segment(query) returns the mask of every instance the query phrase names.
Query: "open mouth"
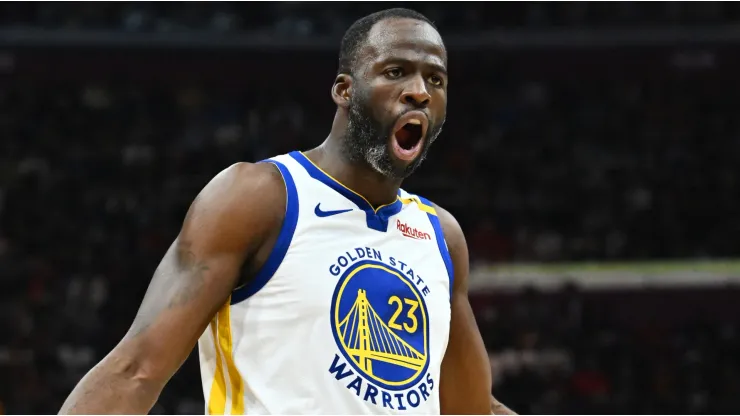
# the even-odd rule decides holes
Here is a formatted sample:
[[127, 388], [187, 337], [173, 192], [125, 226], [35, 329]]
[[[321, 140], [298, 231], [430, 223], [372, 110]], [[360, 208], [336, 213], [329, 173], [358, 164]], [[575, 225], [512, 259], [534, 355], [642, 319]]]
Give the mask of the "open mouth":
[[413, 160], [421, 150], [424, 137], [426, 133], [427, 123], [426, 115], [422, 112], [416, 111], [404, 114], [398, 121], [393, 136], [393, 149], [395, 154], [399, 159], [406, 160]]
[[395, 136], [399, 146], [405, 150], [411, 150], [418, 144], [422, 137], [422, 128], [421, 124], [417, 120], [413, 120], [413, 122], [406, 123], [400, 130], [396, 131]]

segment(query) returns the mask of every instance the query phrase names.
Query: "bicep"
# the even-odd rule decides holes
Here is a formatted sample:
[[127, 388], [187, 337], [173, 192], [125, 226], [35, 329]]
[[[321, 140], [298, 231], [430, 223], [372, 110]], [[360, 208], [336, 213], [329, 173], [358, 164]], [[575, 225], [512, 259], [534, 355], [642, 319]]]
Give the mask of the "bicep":
[[468, 250], [463, 233], [455, 219], [446, 211], [438, 209], [439, 216], [444, 230], [453, 265], [454, 275], [451, 302], [451, 316], [449, 340], [442, 365], [440, 388], [442, 414], [490, 414], [492, 382], [491, 369], [487, 352], [476, 322], [468, 297], [468, 279], [469, 271]]
[[285, 198], [281, 185], [282, 181], [272, 167], [249, 165], [240, 172], [231, 168], [215, 178], [200, 194], [189, 209], [180, 233], [168, 250], [154, 274], [132, 326], [117, 349], [139, 367], [144, 376], [157, 380], [167, 380], [185, 360], [215, 314], [228, 300], [239, 279], [243, 263], [249, 254], [254, 252], [271, 228], [276, 217], [260, 207], [279, 205]]
[[449, 342], [442, 365], [441, 376], [441, 405], [443, 414], [490, 414], [491, 402], [491, 370], [487, 352], [475, 320], [471, 306], [465, 293], [454, 293], [451, 305], [452, 312]]
[[132, 326], [120, 345], [140, 367], [139, 371], [149, 377], [166, 380], [175, 372], [186, 358], [216, 312], [226, 302], [235, 282], [240, 264], [237, 256], [227, 253], [205, 253], [195, 248], [193, 241], [182, 235], [177, 238], [163, 258], [151, 281]]

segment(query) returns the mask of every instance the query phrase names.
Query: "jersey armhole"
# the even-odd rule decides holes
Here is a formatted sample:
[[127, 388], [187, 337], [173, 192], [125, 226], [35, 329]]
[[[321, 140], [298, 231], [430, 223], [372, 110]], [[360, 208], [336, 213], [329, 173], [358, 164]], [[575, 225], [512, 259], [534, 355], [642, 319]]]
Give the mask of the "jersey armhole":
[[233, 305], [243, 301], [254, 295], [265, 286], [275, 273], [284, 259], [293, 238], [298, 219], [299, 207], [298, 195], [294, 181], [288, 169], [284, 164], [272, 159], [268, 159], [257, 163], [271, 163], [277, 167], [283, 179], [286, 189], [286, 207], [285, 216], [276, 242], [265, 263], [253, 278], [246, 284], [236, 289], [232, 293], [230, 303]]
[[434, 231], [438, 248], [446, 268], [449, 279], [449, 284], [450, 298], [452, 297], [454, 280], [454, 269], [450, 253], [444, 236], [444, 232], [439, 219], [432, 203], [428, 200], [420, 196], [416, 195], [416, 196], [425, 206], [423, 211], [426, 212]]

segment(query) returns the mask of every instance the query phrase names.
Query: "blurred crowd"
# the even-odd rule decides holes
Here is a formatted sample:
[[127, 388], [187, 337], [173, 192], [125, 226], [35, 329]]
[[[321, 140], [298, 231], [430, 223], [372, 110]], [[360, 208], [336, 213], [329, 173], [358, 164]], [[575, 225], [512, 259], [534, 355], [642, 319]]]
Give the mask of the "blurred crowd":
[[[211, 177], [234, 162], [259, 160], [280, 153], [319, 145], [329, 131], [333, 109], [325, 86], [298, 76], [281, 84], [246, 89], [177, 84], [143, 85], [123, 81], [46, 84], [30, 79], [0, 84], [0, 339], [0, 413], [53, 413], [83, 374], [116, 344], [130, 324], [155, 267], [175, 236], [190, 202]], [[572, 76], [555, 79], [528, 78], [487, 67], [486, 59], [478, 59], [451, 81], [447, 125], [422, 168], [403, 186], [449, 209], [463, 225], [474, 263], [736, 257], [740, 229], [737, 162], [740, 158], [738, 85], [711, 77], [609, 78]], [[738, 322], [704, 322], [664, 330], [659, 337], [612, 321], [609, 310], [594, 310], [578, 293], [568, 292], [557, 298], [531, 297], [499, 305], [496, 299], [475, 311], [495, 364], [497, 397], [522, 413], [738, 413]], [[211, 30], [229, 32], [261, 30], [291, 34], [340, 33], [359, 15], [380, 5], [321, 7], [300, 3], [121, 3], [75, 5], [0, 3], [0, 26], [141, 31]], [[413, 4], [448, 31], [562, 26], [669, 24], [732, 22], [739, 8], [733, 3], [657, 3], [641, 7], [626, 3], [532, 3], [522, 7], [484, 3], [452, 9], [431, 4]], [[162, 395], [154, 413], [202, 413], [203, 403], [196, 357], [192, 355]]]
[[537, 2], [519, 3], [476, 2], [453, 6], [443, 3], [397, 2], [393, 3], [363, 2], [333, 3], [330, 8], [321, 3], [289, 2], [260, 3], [238, 2], [209, 2], [163, 3], [128, 2], [85, 4], [72, 4], [3, 2], [0, 6], [0, 26], [35, 27], [50, 29], [113, 29], [131, 32], [175, 32], [185, 30], [194, 30], [221, 33], [259, 32], [285, 36], [340, 35], [356, 18], [386, 7], [410, 7], [422, 12], [437, 24], [444, 34], [467, 33], [506, 28], [599, 27], [639, 27], [659, 25], [706, 25], [737, 22], [740, 17], [740, 8], [734, 2], [661, 2], [649, 4], [628, 1], [624, 2]]
[[[482, 88], [477, 81], [459, 85], [452, 91], [446, 128], [418, 175], [413, 176], [404, 186], [451, 210], [466, 229], [474, 261], [503, 261], [727, 257], [738, 254], [734, 236], [740, 231], [736, 161], [740, 155], [738, 108], [733, 87], [722, 83], [667, 80], [581, 83], [528, 81]], [[0, 156], [4, 246], [28, 253], [57, 253], [68, 259], [67, 250], [91, 250], [89, 257], [100, 260], [111, 255], [110, 244], [121, 246], [115, 255], [143, 249], [135, 240], [151, 245], [170, 240], [191, 200], [210, 178], [230, 164], [241, 160], [254, 161], [279, 153], [318, 145], [328, 133], [331, 118], [329, 98], [317, 117], [312, 111], [318, 99], [296, 91], [291, 97], [271, 98], [268, 91], [221, 92], [190, 88], [138, 89], [134, 86], [87, 86], [43, 88], [31, 85], [20, 85], [0, 91], [3, 137]]]
[[[508, 299], [479, 297], [478, 322], [491, 353], [495, 384], [494, 393], [505, 403], [524, 414], [736, 414], [740, 409], [740, 333], [740, 321], [736, 314], [703, 314], [702, 301], [696, 301], [696, 295], [705, 296], [704, 302], [730, 303], [730, 296], [738, 296], [738, 290], [725, 288], [701, 292], [692, 290], [676, 293], [669, 290], [648, 295], [631, 292], [609, 295], [591, 295], [566, 288], [558, 292], [547, 294], [530, 290]], [[643, 303], [641, 313], [620, 317], [619, 308], [627, 308], [626, 304]], [[694, 308], [693, 316], [682, 319], [672, 319], [668, 316], [683, 308]], [[663, 323], [654, 318], [663, 315]]]
[[[21, 85], [0, 91], [0, 215], [1, 333], [11, 335], [0, 343], [0, 396], [12, 412], [52, 412], [84, 372], [114, 345], [130, 323], [153, 271], [175, 234], [189, 204], [200, 188], [219, 170], [238, 160], [257, 160], [283, 151], [317, 145], [328, 132], [330, 118], [312, 116], [310, 103], [299, 95], [265, 104], [237, 93], [173, 87], [153, 90], [110, 86], [39, 87]], [[474, 261], [527, 261], [736, 255], [733, 236], [738, 232], [737, 199], [733, 197], [737, 179], [738, 127], [730, 91], [717, 85], [678, 85], [667, 81], [661, 84], [632, 82], [619, 85], [524, 83], [498, 88], [461, 87], [450, 104], [450, 122], [427, 163], [407, 187], [451, 208], [465, 227]], [[556, 383], [529, 380], [526, 371], [504, 379], [500, 389], [519, 406], [547, 411]], [[161, 412], [200, 412], [197, 364], [191, 359], [162, 399]], [[593, 334], [575, 325], [562, 334], [572, 340], [559, 346], [571, 366], [615, 365], [619, 361], [603, 360], [609, 349], [581, 350], [579, 343], [604, 337], [627, 342], [622, 333]], [[522, 332], [515, 320], [503, 319], [484, 330], [496, 352], [553, 342], [550, 334]], [[620, 364], [599, 376], [626, 386], [643, 377], [641, 371], [658, 371], [656, 377], [672, 380], [674, 370], [665, 359], [651, 366], [628, 355], [634, 374]], [[681, 411], [670, 398], [657, 402], [643, 402], [645, 391], [620, 391], [623, 411]], [[570, 413], [584, 402], [575, 399], [556, 408]], [[515, 336], [503, 335], [511, 327], [518, 328]], [[639, 343], [623, 351], [640, 351]], [[600, 410], [615, 411], [610, 402]], [[584, 384], [594, 383], [586, 371]]]

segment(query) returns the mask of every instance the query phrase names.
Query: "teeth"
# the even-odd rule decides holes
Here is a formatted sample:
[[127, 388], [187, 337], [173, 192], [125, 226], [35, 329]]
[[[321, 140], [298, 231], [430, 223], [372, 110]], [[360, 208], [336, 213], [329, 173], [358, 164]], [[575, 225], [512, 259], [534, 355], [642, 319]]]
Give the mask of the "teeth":
[[408, 122], [408, 124], [419, 125], [421, 125], [421, 120], [415, 119], [410, 119]]

